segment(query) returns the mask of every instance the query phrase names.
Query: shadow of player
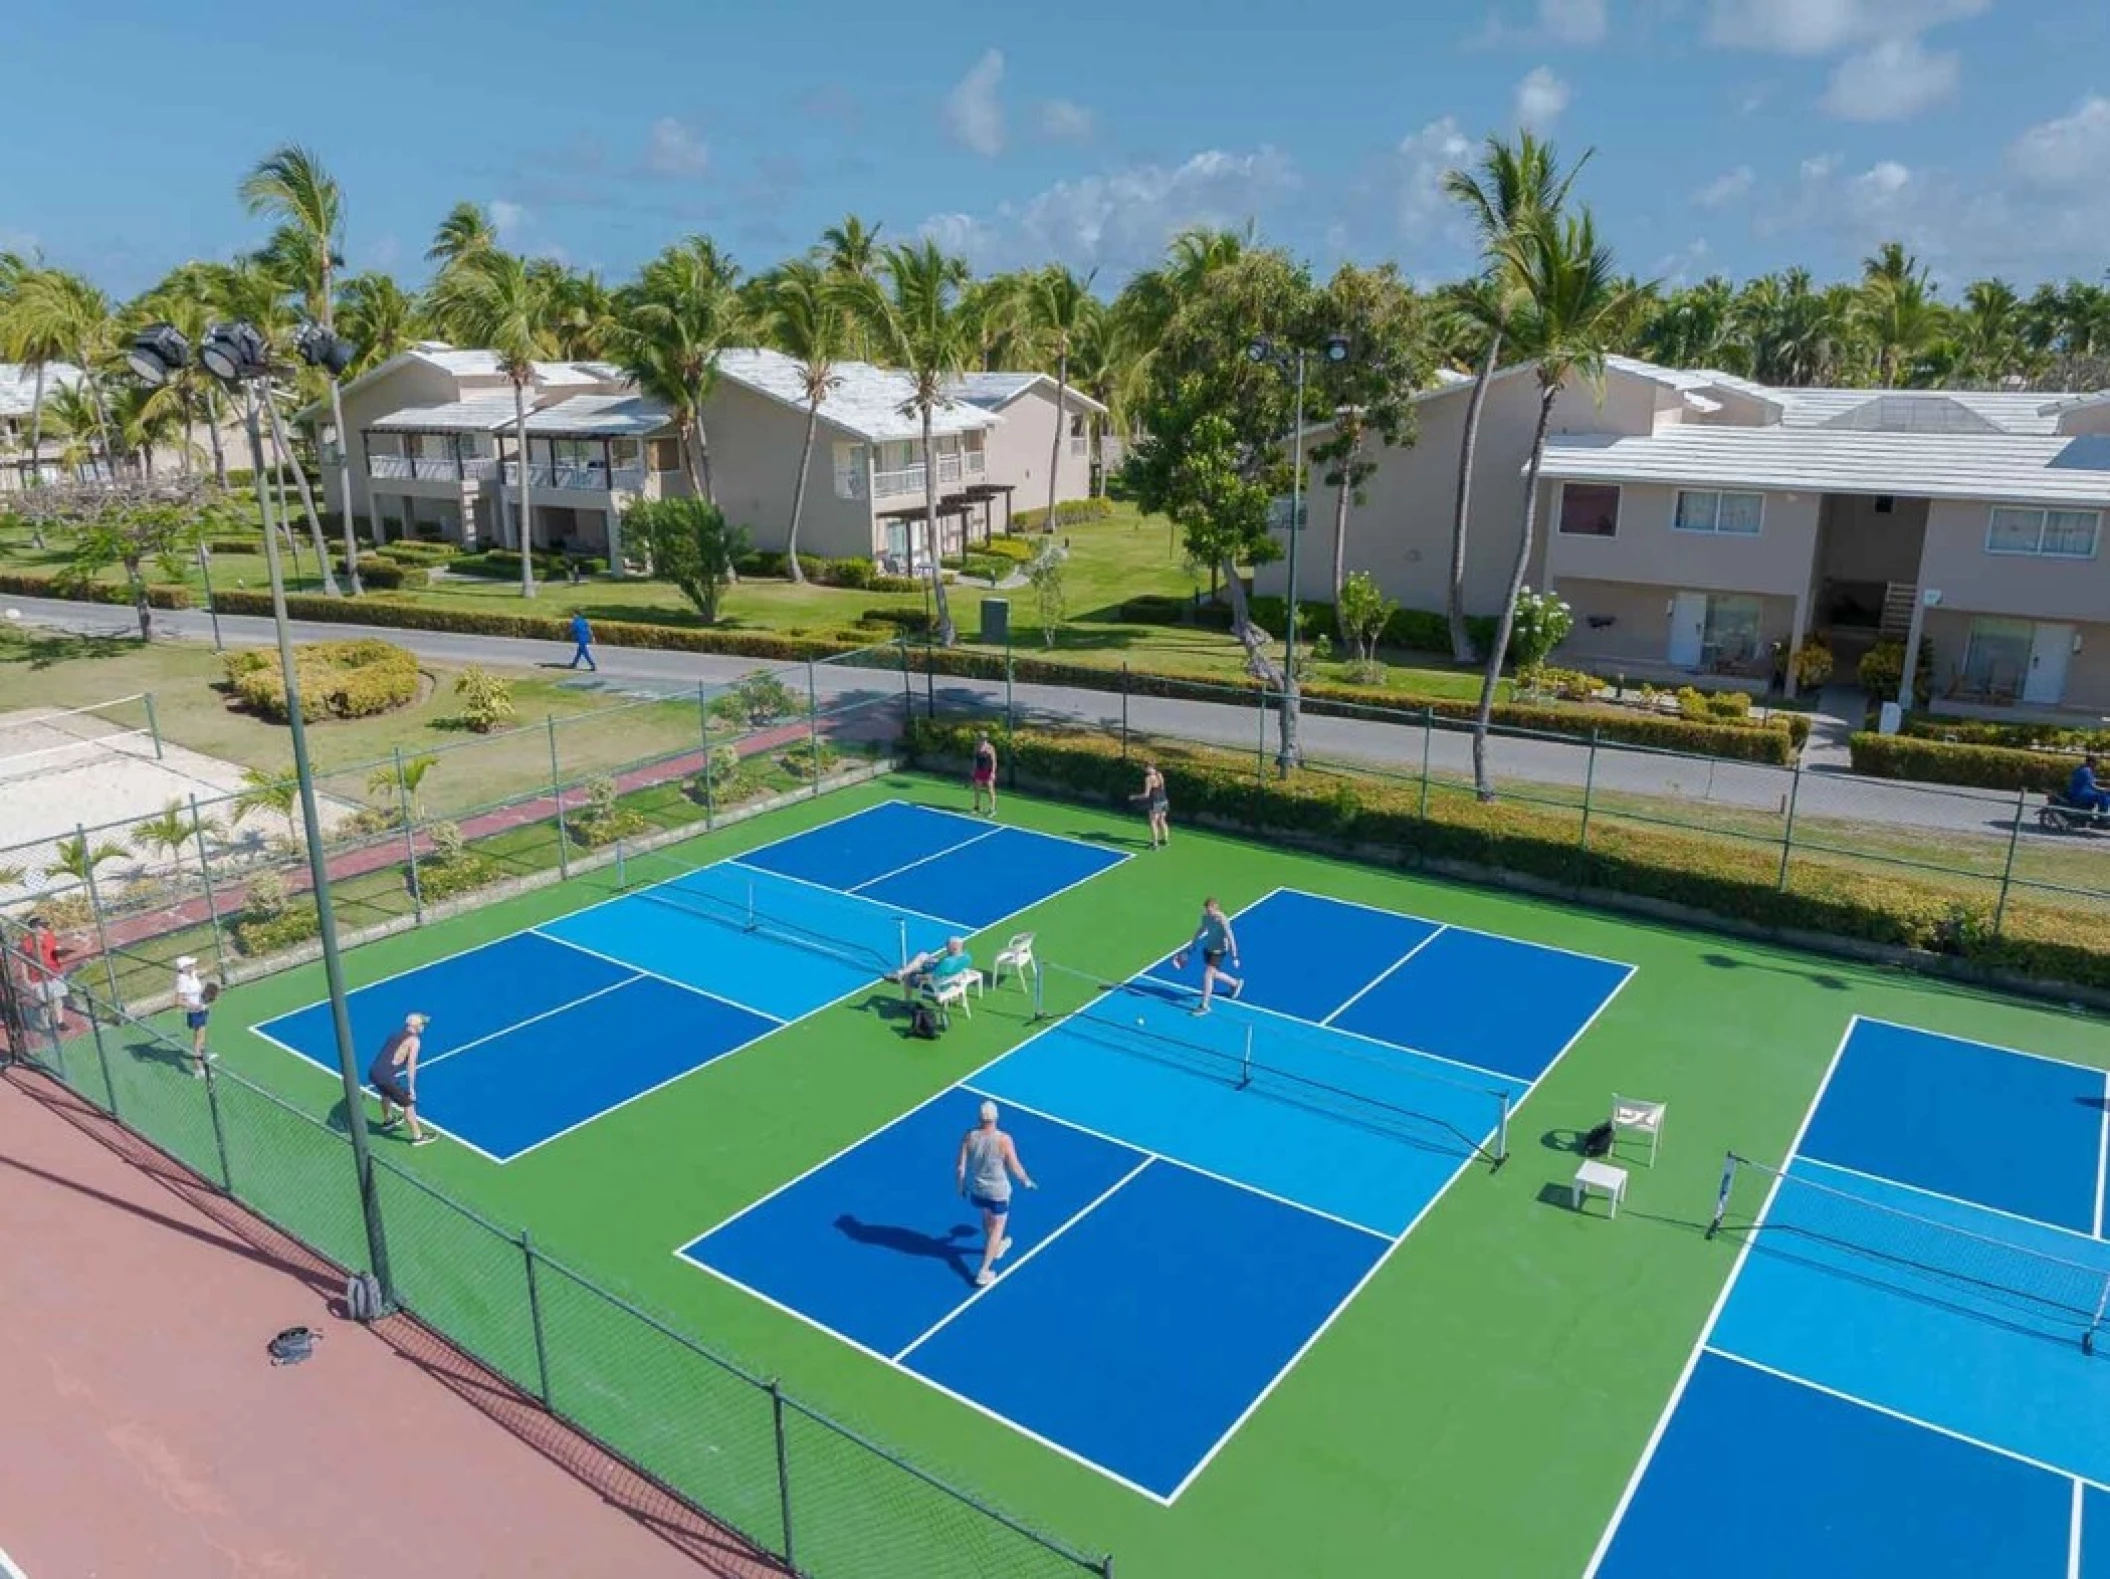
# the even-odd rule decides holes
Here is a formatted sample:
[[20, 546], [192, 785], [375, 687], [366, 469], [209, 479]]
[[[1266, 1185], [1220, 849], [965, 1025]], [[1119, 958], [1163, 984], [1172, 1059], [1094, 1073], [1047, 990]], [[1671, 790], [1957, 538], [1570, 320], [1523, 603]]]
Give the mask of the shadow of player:
[[835, 1221], [837, 1229], [856, 1243], [911, 1256], [945, 1260], [966, 1283], [972, 1284], [979, 1260], [970, 1260], [969, 1245], [978, 1243], [978, 1230], [967, 1224], [954, 1225], [943, 1238], [916, 1230], [888, 1225], [867, 1224], [846, 1213]]

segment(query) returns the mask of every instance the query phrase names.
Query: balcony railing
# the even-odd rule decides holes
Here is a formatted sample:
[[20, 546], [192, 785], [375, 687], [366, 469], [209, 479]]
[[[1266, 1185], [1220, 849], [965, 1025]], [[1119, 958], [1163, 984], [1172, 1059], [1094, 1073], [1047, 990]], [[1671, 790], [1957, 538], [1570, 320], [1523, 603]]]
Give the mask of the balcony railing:
[[458, 461], [453, 456], [416, 456], [377, 454], [369, 457], [369, 476], [376, 479], [434, 481], [488, 480], [496, 475], [496, 460], [491, 457], [465, 457]]
[[[551, 465], [537, 462], [529, 467], [529, 485], [534, 489], [597, 492], [637, 492], [643, 489], [646, 473], [643, 467], [617, 467], [611, 472], [601, 465], [589, 463]], [[519, 486], [519, 462], [505, 463], [506, 482], [508, 486]]]
[[[937, 481], [940, 485], [957, 484], [966, 476], [983, 476], [986, 472], [986, 451], [941, 452], [938, 457]], [[907, 467], [874, 472], [873, 493], [875, 497], [922, 492], [925, 486], [925, 468], [921, 462]], [[844, 495], [839, 483], [838, 494], [847, 497], [858, 497], [854, 494]]]
[[873, 495], [877, 497], [923, 492], [925, 485], [925, 469], [920, 463], [905, 468], [875, 471], [873, 481]]
[[868, 496], [867, 477], [862, 469], [846, 469], [835, 472], [835, 492], [838, 499], [861, 500]]

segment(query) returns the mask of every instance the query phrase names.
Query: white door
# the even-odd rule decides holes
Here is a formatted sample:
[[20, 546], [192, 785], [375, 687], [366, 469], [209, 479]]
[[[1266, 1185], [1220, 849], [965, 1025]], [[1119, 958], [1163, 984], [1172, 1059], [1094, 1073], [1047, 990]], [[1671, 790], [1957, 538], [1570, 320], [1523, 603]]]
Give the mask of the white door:
[[2025, 677], [2022, 700], [2030, 704], [2053, 705], [2061, 701], [2074, 630], [2071, 624], [2038, 623], [2034, 627], [2028, 669]]
[[1668, 663], [1680, 668], [1699, 668], [1702, 658], [1708, 599], [1705, 593], [1680, 592], [1673, 599], [1668, 647]]

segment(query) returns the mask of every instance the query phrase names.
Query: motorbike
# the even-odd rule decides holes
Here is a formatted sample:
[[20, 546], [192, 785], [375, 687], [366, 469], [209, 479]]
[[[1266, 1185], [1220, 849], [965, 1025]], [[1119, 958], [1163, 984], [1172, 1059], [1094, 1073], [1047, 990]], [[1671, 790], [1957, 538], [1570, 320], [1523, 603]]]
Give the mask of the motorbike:
[[2073, 803], [2062, 794], [2054, 792], [2047, 795], [2045, 804], [2038, 812], [2039, 825], [2048, 831], [2089, 833], [2110, 832], [2110, 812], [2083, 807]]

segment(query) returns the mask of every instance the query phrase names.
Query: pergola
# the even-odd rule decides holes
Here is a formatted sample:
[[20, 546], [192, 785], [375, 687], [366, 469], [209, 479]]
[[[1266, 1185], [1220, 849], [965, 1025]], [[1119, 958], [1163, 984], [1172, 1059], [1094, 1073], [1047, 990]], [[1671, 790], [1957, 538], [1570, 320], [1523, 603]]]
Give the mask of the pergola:
[[[982, 541], [986, 543], [995, 533], [991, 504], [1000, 497], [1003, 502], [1004, 529], [1008, 534], [1011, 524], [1011, 496], [1015, 485], [980, 483], [943, 494], [937, 501], [936, 514], [941, 525], [947, 521], [958, 520], [963, 549], [972, 541], [971, 527], [978, 514], [983, 530]], [[889, 522], [915, 523], [926, 519], [928, 512], [924, 504], [877, 511], [878, 520]]]

